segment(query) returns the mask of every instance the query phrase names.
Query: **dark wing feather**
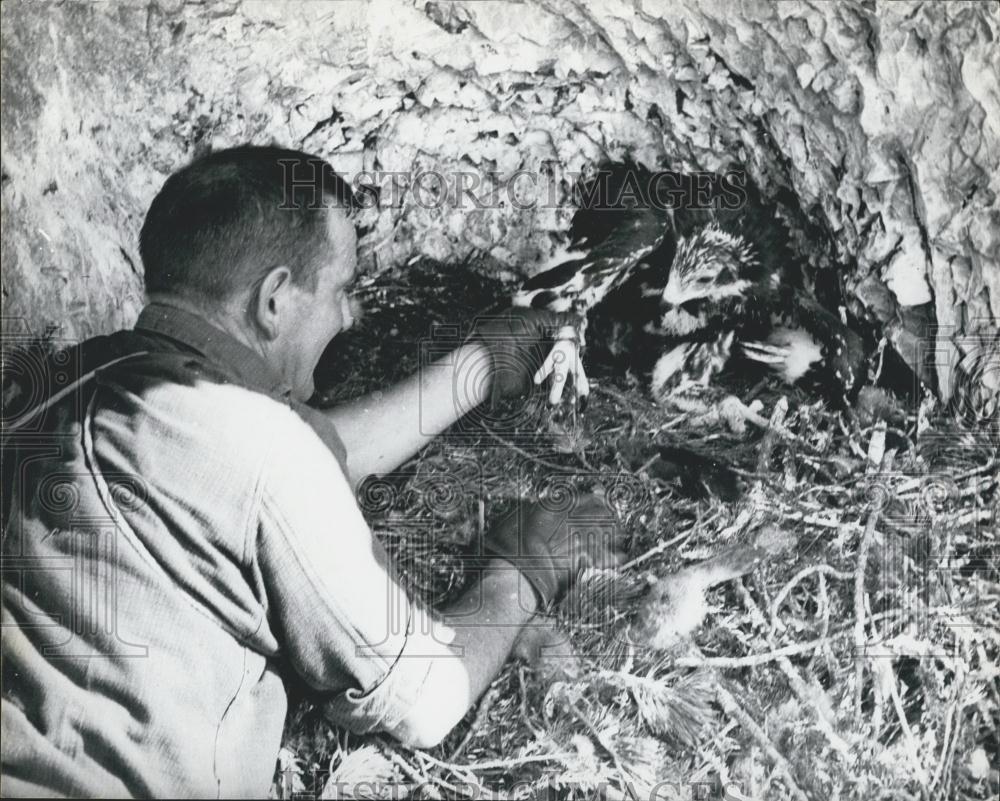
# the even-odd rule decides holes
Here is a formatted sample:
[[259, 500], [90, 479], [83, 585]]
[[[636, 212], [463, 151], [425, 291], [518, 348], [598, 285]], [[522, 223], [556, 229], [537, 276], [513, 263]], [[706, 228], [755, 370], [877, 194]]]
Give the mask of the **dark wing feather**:
[[[574, 189], [574, 201], [578, 209], [571, 222], [569, 233], [570, 246], [574, 248], [590, 248], [604, 241], [621, 225], [630, 212], [637, 208], [654, 208], [654, 200], [649, 193], [653, 174], [643, 166], [627, 159], [623, 162], [603, 164], [591, 179], [579, 182]], [[662, 206], [659, 211], [666, 211]]]
[[583, 314], [602, 301], [607, 293], [624, 282], [636, 264], [649, 255], [662, 243], [666, 230], [663, 215], [650, 208], [635, 208], [616, 215], [616, 225], [600, 242], [584, 251], [574, 252], [568, 258], [549, 269], [530, 278], [514, 296], [513, 305], [549, 308], [555, 311], [575, 311]]

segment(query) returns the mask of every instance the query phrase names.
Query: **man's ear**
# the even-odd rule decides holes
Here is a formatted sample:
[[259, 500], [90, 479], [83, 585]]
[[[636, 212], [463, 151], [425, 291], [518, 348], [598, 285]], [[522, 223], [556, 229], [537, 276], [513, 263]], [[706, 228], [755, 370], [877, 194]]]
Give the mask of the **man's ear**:
[[292, 282], [291, 272], [287, 266], [278, 266], [271, 269], [264, 277], [255, 296], [251, 301], [249, 312], [253, 322], [267, 339], [274, 339], [279, 335], [281, 324], [287, 324], [289, 292]]

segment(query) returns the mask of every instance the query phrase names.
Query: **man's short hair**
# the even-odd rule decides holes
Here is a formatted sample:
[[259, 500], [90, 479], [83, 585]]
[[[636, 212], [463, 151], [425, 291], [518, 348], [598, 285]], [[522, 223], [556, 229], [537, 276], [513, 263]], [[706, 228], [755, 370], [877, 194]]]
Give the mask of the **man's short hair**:
[[150, 206], [140, 234], [140, 254], [145, 268], [146, 292], [178, 294], [193, 300], [223, 301], [258, 285], [273, 267], [284, 264], [292, 271], [293, 281], [314, 290], [318, 269], [331, 256], [326, 217], [333, 207], [350, 216], [355, 205], [352, 190], [324, 159], [304, 152], [273, 147], [243, 146], [207, 154], [170, 176]]

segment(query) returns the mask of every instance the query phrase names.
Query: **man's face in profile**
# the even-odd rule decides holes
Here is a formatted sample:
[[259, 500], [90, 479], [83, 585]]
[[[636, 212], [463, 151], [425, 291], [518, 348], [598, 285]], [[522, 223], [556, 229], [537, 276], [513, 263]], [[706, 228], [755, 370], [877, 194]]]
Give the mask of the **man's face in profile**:
[[327, 211], [327, 227], [329, 246], [329, 259], [317, 270], [315, 291], [310, 291], [308, 285], [295, 287], [295, 319], [287, 321], [282, 337], [285, 341], [285, 376], [293, 388], [296, 399], [307, 400], [314, 392], [313, 373], [324, 350], [334, 336], [350, 327], [354, 321], [350, 306], [349, 290], [357, 270], [357, 239], [353, 224], [342, 210], [332, 208]]

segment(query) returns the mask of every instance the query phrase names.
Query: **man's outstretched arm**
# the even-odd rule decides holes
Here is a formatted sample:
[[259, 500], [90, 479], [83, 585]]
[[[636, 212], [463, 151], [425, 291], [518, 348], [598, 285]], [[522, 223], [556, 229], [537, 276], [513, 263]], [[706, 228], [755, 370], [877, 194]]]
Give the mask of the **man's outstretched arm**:
[[375, 392], [323, 412], [333, 423], [348, 453], [349, 480], [355, 488], [365, 477], [390, 472], [403, 463], [448, 427], [489, 398], [492, 381], [491, 352], [481, 344], [469, 343], [421, 369], [414, 375], [384, 391]]
[[441, 359], [421, 368], [418, 373], [384, 392], [376, 392], [325, 413], [337, 429], [348, 453], [349, 480], [355, 487], [368, 475], [390, 472], [412, 456], [438, 434], [490, 397], [495, 399], [519, 397], [528, 393], [532, 385], [552, 374], [554, 402], [566, 379], [570, 366], [563, 351], [551, 351], [553, 339], [572, 331], [568, 316], [540, 309], [514, 308], [476, 319], [472, 334], [466, 344]]

